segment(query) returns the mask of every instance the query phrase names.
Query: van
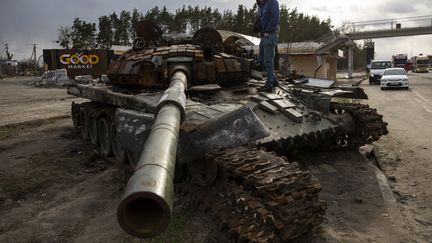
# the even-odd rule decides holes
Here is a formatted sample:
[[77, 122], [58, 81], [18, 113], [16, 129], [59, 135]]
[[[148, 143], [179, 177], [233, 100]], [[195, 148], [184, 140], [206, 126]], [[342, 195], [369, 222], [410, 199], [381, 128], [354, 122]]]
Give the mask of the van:
[[369, 84], [371, 85], [376, 84], [380, 84], [381, 79], [382, 75], [383, 74], [385, 69], [393, 67], [392, 66], [392, 61], [390, 60], [372, 60], [371, 62], [370, 69]]

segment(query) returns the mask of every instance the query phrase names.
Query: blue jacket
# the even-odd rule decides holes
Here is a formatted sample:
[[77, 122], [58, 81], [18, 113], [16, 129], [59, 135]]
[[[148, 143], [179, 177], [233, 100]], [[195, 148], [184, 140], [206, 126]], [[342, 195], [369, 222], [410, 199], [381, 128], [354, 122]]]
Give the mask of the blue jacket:
[[279, 4], [277, 0], [264, 0], [263, 4], [262, 5], [258, 5], [258, 14], [260, 17], [263, 32], [266, 33], [273, 33], [279, 30], [280, 11], [279, 8]]

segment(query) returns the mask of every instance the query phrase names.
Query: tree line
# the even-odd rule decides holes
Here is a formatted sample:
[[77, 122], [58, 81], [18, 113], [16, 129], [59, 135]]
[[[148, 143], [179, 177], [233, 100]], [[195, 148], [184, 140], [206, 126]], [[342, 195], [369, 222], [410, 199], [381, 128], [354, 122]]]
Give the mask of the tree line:
[[[73, 21], [72, 26], [61, 26], [58, 30], [58, 38], [56, 42], [63, 48], [92, 49], [95, 48], [109, 48], [113, 45], [130, 45], [135, 37], [135, 27], [141, 20], [149, 20], [158, 24], [165, 33], [171, 32], [188, 33], [192, 33], [203, 27], [211, 27], [223, 30], [228, 30], [248, 35], [258, 35], [253, 30], [253, 25], [256, 18], [257, 8], [256, 4], [249, 8], [239, 4], [237, 11], [212, 9], [211, 7], [187, 6], [177, 9], [173, 12], [168, 11], [165, 6], [161, 8], [156, 6], [145, 13], [139, 12], [136, 8], [131, 12], [124, 10], [119, 13], [113, 12], [112, 14], [100, 16], [97, 24], [85, 21], [77, 17]], [[290, 9], [285, 5], [281, 5], [280, 12], [280, 35], [279, 42], [285, 43], [318, 39], [321, 36], [331, 31], [332, 26], [330, 19], [322, 20], [315, 16], [311, 16], [301, 13], [296, 9]]]

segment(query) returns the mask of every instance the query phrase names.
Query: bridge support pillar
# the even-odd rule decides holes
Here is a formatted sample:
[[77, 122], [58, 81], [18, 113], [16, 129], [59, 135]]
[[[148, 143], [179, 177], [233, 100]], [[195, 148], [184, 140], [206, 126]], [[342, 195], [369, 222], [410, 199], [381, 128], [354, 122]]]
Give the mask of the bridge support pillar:
[[348, 78], [352, 78], [353, 76], [353, 44], [352, 42], [348, 44]]

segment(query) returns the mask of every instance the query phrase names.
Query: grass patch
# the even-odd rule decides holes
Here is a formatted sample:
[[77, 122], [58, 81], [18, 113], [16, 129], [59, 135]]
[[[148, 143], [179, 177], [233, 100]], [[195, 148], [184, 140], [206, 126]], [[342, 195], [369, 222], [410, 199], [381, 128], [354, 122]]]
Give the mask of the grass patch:
[[0, 140], [11, 137], [13, 134], [17, 133], [18, 128], [15, 126], [2, 126], [4, 127], [0, 127]]
[[43, 182], [43, 181], [35, 179], [35, 177], [22, 177], [20, 178], [9, 178], [0, 180], [0, 191], [2, 191], [6, 193], [10, 196], [11, 199], [16, 200], [22, 199], [26, 194], [31, 193], [35, 191], [39, 188], [40, 188]]
[[184, 242], [186, 235], [184, 231], [185, 231], [187, 224], [190, 220], [192, 216], [192, 209], [190, 208], [184, 208], [181, 210], [173, 213], [173, 216], [169, 225], [165, 232], [164, 232], [159, 236], [152, 239], [147, 242], [152, 243], [157, 243], [162, 242], [166, 243], [171, 242]]
[[173, 213], [170, 223], [167, 228], [163, 233], [156, 237], [149, 239], [140, 239], [129, 235], [125, 233], [120, 241], [121, 242], [144, 243], [171, 243], [184, 242], [187, 240], [187, 236], [186, 232], [188, 228], [187, 227], [192, 217], [192, 208], [188, 207], [185, 207]]

